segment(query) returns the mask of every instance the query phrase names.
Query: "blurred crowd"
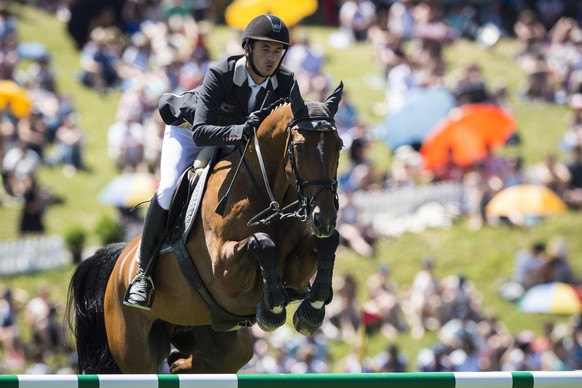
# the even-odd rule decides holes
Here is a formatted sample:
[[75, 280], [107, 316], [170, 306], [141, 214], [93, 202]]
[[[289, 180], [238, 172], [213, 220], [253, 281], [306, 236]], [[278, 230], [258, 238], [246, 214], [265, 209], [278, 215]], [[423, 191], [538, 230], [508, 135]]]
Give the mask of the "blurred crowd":
[[[519, 96], [532, 104], [565, 104], [570, 112], [562, 141], [540, 162], [527, 168], [517, 151], [508, 157], [491, 148], [485, 158], [465, 167], [451, 161], [431, 171], [425, 171], [417, 143], [390, 150], [392, 162], [388, 171], [380, 171], [369, 158], [370, 145], [378, 139], [357, 109], [347, 88], [335, 121], [349, 153], [349, 165], [340, 178], [341, 204], [338, 227], [344, 247], [368, 258], [376, 255], [374, 244], [379, 237], [371, 227], [359, 222], [358, 208], [351, 199], [357, 191], [394, 190], [451, 181], [465, 185], [469, 225], [473, 229], [500, 221], [487, 218], [484, 209], [489, 199], [503, 188], [531, 181], [550, 188], [572, 208], [582, 207], [582, 45], [581, 10], [577, 1], [559, 0], [518, 1], [346, 0], [320, 1], [321, 21], [338, 27], [329, 44], [336, 46], [369, 43], [387, 99], [375, 103], [378, 115], [391, 115], [403, 106], [414, 89], [444, 88], [454, 96], [456, 106], [484, 102], [512, 111], [505, 84], [487, 81], [479, 64], [470, 62], [462, 69], [450, 69], [443, 54], [447, 47], [462, 38], [490, 48], [502, 37], [513, 36], [518, 42], [514, 58], [527, 76]], [[335, 279], [336, 292], [320, 334], [313, 337], [298, 336], [283, 328], [267, 336], [255, 331], [255, 357], [245, 370], [260, 373], [314, 373], [330, 371], [329, 344], [337, 340], [352, 345], [354, 352], [341, 362], [345, 372], [535, 370], [570, 370], [582, 367], [582, 322], [545, 325], [541, 338], [531, 332], [511, 333], [497, 317], [486, 313], [478, 291], [465, 274], [447, 274], [441, 280], [435, 272], [436, 260], [426, 258], [410, 286], [395, 285], [386, 266], [369, 278], [364, 291], [349, 273]], [[82, 1], [47, 0], [34, 3], [66, 21], [81, 54], [76, 81], [104, 97], [119, 92], [120, 101], [113, 124], [107, 130], [108, 156], [121, 172], [146, 171], [157, 175], [164, 126], [156, 109], [160, 94], [167, 92], [179, 93], [199, 86], [212, 60], [207, 44], [212, 1], [128, 0], [115, 9], [106, 1], [98, 11], [86, 8], [88, 32], [78, 31]], [[84, 164], [83, 151], [87, 140], [73, 103], [60, 92], [49, 51], [19, 41], [17, 18], [3, 2], [0, 8], [0, 78], [28, 91], [30, 108], [25, 115], [7, 103], [0, 116], [0, 151], [4, 192], [1, 206], [24, 205], [21, 233], [43, 232], [42, 215], [47, 205], [59, 200], [50, 191], [36, 183], [37, 168], [61, 166], [66, 177], [91, 170]], [[31, 299], [18, 290], [6, 290], [0, 304], [0, 337], [3, 355], [2, 372], [29, 367], [29, 373], [56, 373], [54, 359], [63, 360], [61, 372], [70, 372], [74, 359], [55, 317], [62, 315], [62, 307], [48, 296], [45, 288]], [[325, 73], [325, 52], [306, 35], [296, 34], [284, 61], [295, 73], [304, 97], [321, 100], [337, 82]], [[567, 270], [567, 257], [547, 253], [545, 249], [532, 276], [521, 254], [512, 281], [526, 290], [536, 284], [553, 281], [578, 283], [576, 276]], [[437, 342], [416, 355], [406, 354], [397, 346], [397, 334], [408, 332], [415, 338], [423, 338], [427, 331], [436, 333]], [[381, 335], [392, 341], [387, 349], [374, 357], [364, 357], [365, 339]], [[21, 311], [32, 332], [32, 343], [22, 343], [16, 312]], [[239, 36], [229, 40], [223, 56], [241, 53]], [[367, 291], [366, 303], [358, 303], [358, 294]], [[517, 217], [507, 220], [517, 226], [525, 223]], [[520, 144], [517, 133], [506, 146]], [[563, 161], [558, 155], [564, 150], [569, 156]]]
[[[544, 320], [538, 336], [531, 329], [512, 334], [500, 318], [488, 310], [473, 282], [462, 273], [439, 277], [435, 259], [425, 257], [411, 284], [401, 289], [392, 278], [389, 267], [381, 266], [376, 273], [368, 278], [365, 285], [358, 284], [351, 274], [346, 273], [334, 279], [335, 294], [332, 303], [327, 307], [326, 318], [320, 332], [312, 337], [303, 337], [286, 326], [267, 336], [259, 330], [254, 330], [256, 355], [246, 368], [245, 373], [319, 373], [330, 372], [334, 361], [340, 372], [352, 373], [373, 372], [407, 372], [544, 371], [562, 371], [579, 369], [582, 365], [582, 317], [574, 315], [570, 323], [557, 323], [550, 319]], [[420, 341], [428, 331], [434, 339], [431, 345], [420, 349], [417, 354], [411, 354], [398, 345], [398, 334], [407, 332]], [[350, 345], [354, 351], [341, 360], [330, 360], [330, 343], [339, 342]], [[380, 336], [388, 343], [387, 347], [372, 355], [365, 349]], [[363, 303], [357, 294], [365, 292], [367, 297]]]

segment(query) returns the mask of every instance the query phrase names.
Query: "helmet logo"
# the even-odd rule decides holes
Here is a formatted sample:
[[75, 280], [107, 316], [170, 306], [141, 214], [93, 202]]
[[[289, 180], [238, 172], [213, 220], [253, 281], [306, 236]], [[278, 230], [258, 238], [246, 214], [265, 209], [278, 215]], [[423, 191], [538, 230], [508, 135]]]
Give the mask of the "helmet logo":
[[276, 32], [281, 32], [282, 27], [281, 20], [271, 15], [264, 15], [267, 16], [271, 23], [273, 31]]

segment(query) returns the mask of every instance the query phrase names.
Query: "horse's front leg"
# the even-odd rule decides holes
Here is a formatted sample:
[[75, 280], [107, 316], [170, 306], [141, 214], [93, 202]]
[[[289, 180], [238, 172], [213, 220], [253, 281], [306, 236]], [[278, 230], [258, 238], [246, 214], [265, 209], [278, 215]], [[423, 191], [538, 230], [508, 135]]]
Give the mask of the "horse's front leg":
[[255, 233], [248, 239], [248, 251], [255, 257], [259, 264], [263, 280], [263, 285], [264, 297], [257, 305], [257, 324], [265, 331], [272, 331], [281, 326], [286, 322], [286, 307], [289, 302], [289, 298], [280, 278], [276, 255], [276, 246], [270, 237], [264, 233]]
[[332, 278], [335, 259], [335, 253], [339, 243], [339, 234], [335, 229], [329, 237], [317, 239], [318, 257], [317, 274], [309, 293], [309, 298], [302, 301], [294, 316], [293, 322], [296, 329], [299, 333], [306, 335], [312, 335], [321, 327], [325, 314], [325, 305], [329, 304], [333, 297]]

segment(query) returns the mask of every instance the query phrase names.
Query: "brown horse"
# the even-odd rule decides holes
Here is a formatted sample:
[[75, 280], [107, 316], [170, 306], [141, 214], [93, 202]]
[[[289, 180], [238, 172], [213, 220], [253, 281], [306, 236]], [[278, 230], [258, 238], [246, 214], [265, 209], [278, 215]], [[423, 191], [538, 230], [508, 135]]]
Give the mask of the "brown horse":
[[76, 336], [80, 373], [155, 373], [166, 358], [173, 373], [235, 373], [254, 355], [249, 327], [256, 323], [265, 331], [275, 330], [286, 322], [286, 305], [292, 301], [302, 301], [293, 318], [295, 329], [308, 336], [318, 330], [324, 317], [325, 306], [332, 298], [331, 282], [335, 253], [339, 240], [335, 227], [337, 212], [337, 170], [342, 142], [336, 130], [333, 118], [337, 111], [343, 88], [342, 83], [324, 102], [305, 102], [295, 84], [289, 100], [281, 101], [261, 111], [264, 119], [244, 151], [230, 153], [210, 167], [204, 195], [190, 231], [170, 241], [172, 249], [162, 251], [153, 274], [156, 296], [150, 312], [122, 305], [124, 293], [137, 268], [135, 258], [139, 240], [105, 246], [79, 265], [72, 278], [69, 293], [70, 318]]

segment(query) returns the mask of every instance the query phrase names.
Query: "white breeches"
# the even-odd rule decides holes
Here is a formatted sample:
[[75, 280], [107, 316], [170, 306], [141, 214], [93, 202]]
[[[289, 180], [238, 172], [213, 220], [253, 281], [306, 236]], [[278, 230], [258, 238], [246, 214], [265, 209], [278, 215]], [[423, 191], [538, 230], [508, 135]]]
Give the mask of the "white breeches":
[[200, 152], [205, 147], [197, 146], [193, 140], [191, 130], [174, 126], [167, 125], [164, 134], [161, 154], [160, 177], [160, 181], [157, 193], [157, 198], [160, 206], [165, 210], [169, 210], [171, 202], [178, 180], [187, 168], [192, 165]]

